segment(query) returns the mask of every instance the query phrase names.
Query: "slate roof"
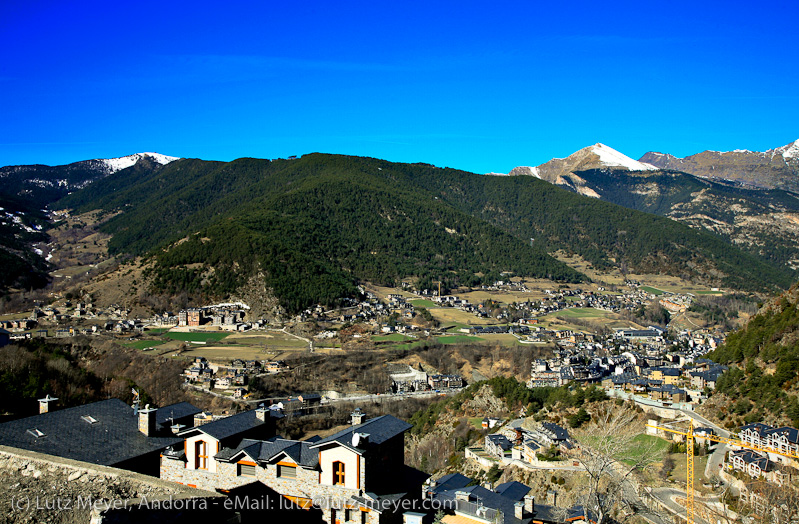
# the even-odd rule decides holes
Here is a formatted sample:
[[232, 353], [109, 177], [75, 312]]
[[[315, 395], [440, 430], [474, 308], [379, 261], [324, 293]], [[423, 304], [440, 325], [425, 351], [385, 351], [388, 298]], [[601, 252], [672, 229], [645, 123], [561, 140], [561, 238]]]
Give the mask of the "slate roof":
[[303, 441], [289, 440], [277, 438], [264, 441], [245, 439], [235, 448], [225, 448], [217, 454], [214, 458], [225, 461], [230, 461], [242, 454], [257, 462], [268, 462], [283, 454], [299, 465], [308, 468], [315, 468], [318, 464], [318, 452], [310, 449], [310, 443]]
[[[183, 438], [165, 432], [156, 437], [147, 437], [138, 430], [138, 419], [131, 406], [118, 399], [109, 399], [76, 407], [53, 411], [0, 424], [0, 444], [75, 460], [110, 466], [171, 446], [182, 447]], [[183, 403], [158, 409], [156, 413], [156, 420], [163, 411], [168, 415], [171, 409], [182, 412], [192, 411]], [[37, 437], [27, 430], [35, 430], [42, 432], [43, 436]], [[91, 416], [97, 422], [89, 423], [83, 416]]]
[[156, 413], [156, 423], [162, 427], [169, 427], [173, 424], [172, 419], [181, 419], [185, 417], [193, 416], [203, 411], [202, 410], [187, 402], [181, 402], [159, 409]]
[[459, 473], [452, 473], [442, 477], [436, 482], [436, 486], [429, 491], [436, 493], [451, 490], [456, 490], [465, 487], [473, 480]]
[[[516, 524], [520, 523], [525, 524], [532, 522], [533, 518], [529, 517], [520, 520], [515, 517], [515, 510], [514, 506], [517, 501], [480, 486], [469, 486], [461, 489], [444, 491], [437, 494], [436, 499], [442, 501], [455, 501], [459, 511], [464, 513], [471, 514], [476, 507], [481, 506], [501, 512], [504, 518], [500, 521], [508, 524]], [[470, 504], [462, 504], [457, 501], [456, 492], [464, 492], [469, 493]]]
[[508, 438], [502, 434], [496, 433], [494, 434], [490, 434], [486, 436], [486, 440], [491, 442], [495, 445], [500, 447], [504, 450], [512, 449], [512, 444]]
[[763, 471], [770, 471], [770, 463], [768, 458], [750, 450], [739, 450], [732, 452], [732, 457], [740, 457], [747, 465], [754, 464], [759, 467]]
[[[513, 481], [502, 484], [493, 491], [478, 485], [457, 487], [446, 490], [432, 490], [435, 494], [434, 499], [440, 501], [455, 501], [457, 492], [464, 492], [469, 494], [469, 504], [459, 504], [457, 510], [470, 515], [477, 508], [481, 506], [499, 511], [502, 515], [497, 521], [506, 524], [529, 524], [533, 522], [553, 523], [562, 522], [562, 518], [558, 509], [552, 506], [535, 503], [533, 515], [521, 519], [515, 518], [515, 504], [522, 501], [531, 488], [521, 483]], [[457, 485], [472, 482], [469, 478], [459, 474], [443, 476], [438, 482], [446, 480], [442, 485], [450, 484], [452, 480], [457, 479]], [[569, 509], [569, 519], [586, 512], [580, 505]], [[588, 513], [589, 518], [593, 517]]]
[[[257, 409], [243, 412], [195, 427], [185, 429], [178, 434], [182, 437], [186, 437], [196, 432], [202, 432], [218, 440], [224, 439], [254, 428], [265, 423], [257, 419]], [[267, 415], [275, 419], [283, 416], [274, 412], [274, 410], [266, 410]]]
[[499, 485], [493, 490], [504, 497], [517, 501], [523, 500], [525, 496], [531, 489], [531, 488], [517, 481], [511, 481]]
[[367, 421], [361, 424], [350, 427], [335, 434], [322, 439], [311, 446], [313, 448], [321, 447], [334, 441], [351, 449], [355, 449], [352, 445], [352, 434], [356, 432], [369, 434], [369, 440], [370, 444], [380, 444], [410, 429], [413, 426], [391, 415], [384, 415]]
[[542, 426], [544, 430], [548, 433], [556, 440], [569, 440], [569, 435], [567, 430], [556, 424], [548, 422], [542, 422]]
[[771, 435], [777, 434], [780, 435], [784, 435], [788, 441], [795, 444], [799, 442], [799, 430], [791, 427], [781, 427], [766, 431], [766, 434]]
[[773, 429], [771, 426], [758, 422], [756, 422], [740, 427], [740, 431], [743, 432], [747, 430], [752, 430], [757, 433], [760, 438], [763, 438], [768, 430]]

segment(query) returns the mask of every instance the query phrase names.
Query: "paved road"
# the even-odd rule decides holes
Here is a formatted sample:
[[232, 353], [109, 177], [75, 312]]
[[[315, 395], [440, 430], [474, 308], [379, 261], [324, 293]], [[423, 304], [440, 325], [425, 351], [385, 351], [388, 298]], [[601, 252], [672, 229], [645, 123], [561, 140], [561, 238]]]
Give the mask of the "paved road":
[[[439, 392], [432, 391], [414, 392], [387, 394], [373, 394], [332, 398], [324, 398], [321, 403], [324, 405], [343, 402], [379, 402], [385, 400], [397, 400], [405, 398], [429, 398], [439, 396], [448, 396], [458, 393], [461, 389], [454, 389], [452, 390], [442, 390]], [[266, 398], [247, 400], [246, 403], [256, 403], [270, 401], [283, 401], [288, 399], [285, 397], [275, 397], [273, 398]]]

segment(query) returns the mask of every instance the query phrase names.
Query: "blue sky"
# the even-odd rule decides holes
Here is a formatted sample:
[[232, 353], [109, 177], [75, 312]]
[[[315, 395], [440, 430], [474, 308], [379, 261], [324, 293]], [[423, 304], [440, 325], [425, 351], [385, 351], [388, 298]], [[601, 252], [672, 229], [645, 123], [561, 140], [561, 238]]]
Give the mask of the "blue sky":
[[793, 2], [626, 2], [344, 2], [112, 2], [27, 0], [0, 3], [0, 165], [42, 163], [51, 165], [151, 151], [177, 156], [229, 161], [242, 156], [276, 158], [318, 151], [376, 157], [405, 162], [424, 162], [478, 172], [507, 171], [518, 165], [536, 165], [600, 141], [636, 159], [650, 149], [683, 156], [705, 150], [767, 150], [799, 139], [799, 7]]

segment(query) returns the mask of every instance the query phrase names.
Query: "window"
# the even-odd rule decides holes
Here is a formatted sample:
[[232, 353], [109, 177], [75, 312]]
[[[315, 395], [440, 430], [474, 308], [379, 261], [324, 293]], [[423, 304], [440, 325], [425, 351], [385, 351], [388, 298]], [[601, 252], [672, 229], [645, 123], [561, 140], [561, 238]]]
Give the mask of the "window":
[[238, 463], [238, 476], [255, 477], [256, 475], [256, 466], [249, 464], [244, 464]]
[[207, 446], [205, 441], [200, 440], [195, 443], [195, 469], [207, 469]]
[[333, 464], [333, 485], [345, 485], [345, 467], [344, 463], [336, 460]]
[[281, 478], [296, 479], [297, 475], [295, 466], [277, 465], [277, 477]]
[[347, 522], [352, 520], [353, 512], [351, 509], [345, 509], [344, 512], [344, 520], [347, 521]]

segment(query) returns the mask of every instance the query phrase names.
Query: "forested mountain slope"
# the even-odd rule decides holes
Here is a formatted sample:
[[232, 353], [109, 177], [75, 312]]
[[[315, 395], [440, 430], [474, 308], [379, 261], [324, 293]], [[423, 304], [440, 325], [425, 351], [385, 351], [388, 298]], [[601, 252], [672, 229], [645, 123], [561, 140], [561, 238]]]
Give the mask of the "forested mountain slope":
[[675, 274], [743, 289], [773, 289], [790, 284], [789, 274], [724, 242], [720, 237], [659, 217], [574, 194], [532, 177], [489, 177], [422, 164], [402, 164], [373, 159], [336, 155], [312, 154], [292, 160], [241, 159], [227, 163], [182, 159], [155, 170], [128, 170], [98, 181], [58, 202], [61, 207], [123, 211], [103, 225], [105, 231], [114, 235], [109, 248], [116, 253], [155, 254], [155, 291], [168, 292], [186, 291], [220, 296], [231, 292], [252, 274], [261, 273], [285, 306], [293, 311], [316, 301], [329, 303], [350, 294], [359, 278], [387, 284], [411, 275], [472, 284], [506, 271], [518, 275], [576, 282], [584, 277], [545, 254], [560, 249], [578, 253], [599, 267], [625, 262], [634, 270]]

